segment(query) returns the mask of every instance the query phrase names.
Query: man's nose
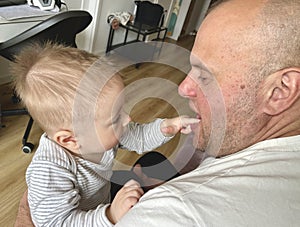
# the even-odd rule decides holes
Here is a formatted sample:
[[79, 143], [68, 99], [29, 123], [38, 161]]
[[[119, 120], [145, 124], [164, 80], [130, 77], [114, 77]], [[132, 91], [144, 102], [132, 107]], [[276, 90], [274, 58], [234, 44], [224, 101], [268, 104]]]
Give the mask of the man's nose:
[[178, 92], [180, 96], [188, 98], [189, 97], [195, 97], [196, 95], [196, 85], [194, 81], [188, 76], [181, 82], [181, 83], [178, 88]]

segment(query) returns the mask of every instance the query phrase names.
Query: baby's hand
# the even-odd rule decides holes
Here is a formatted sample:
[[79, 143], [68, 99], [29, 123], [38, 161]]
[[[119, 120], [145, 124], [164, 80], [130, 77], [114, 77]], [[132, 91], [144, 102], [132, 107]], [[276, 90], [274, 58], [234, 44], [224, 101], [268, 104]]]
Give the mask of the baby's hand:
[[180, 116], [175, 118], [169, 119], [165, 119], [161, 124], [161, 131], [164, 135], [169, 137], [174, 135], [180, 131], [180, 132], [184, 134], [188, 134], [192, 131], [190, 125], [193, 124], [199, 123], [200, 120], [195, 118], [190, 118], [187, 116]]
[[137, 203], [139, 199], [144, 193], [139, 183], [133, 180], [130, 180], [119, 190], [111, 204], [106, 210], [106, 214], [111, 223], [116, 224], [129, 210], [132, 207]]

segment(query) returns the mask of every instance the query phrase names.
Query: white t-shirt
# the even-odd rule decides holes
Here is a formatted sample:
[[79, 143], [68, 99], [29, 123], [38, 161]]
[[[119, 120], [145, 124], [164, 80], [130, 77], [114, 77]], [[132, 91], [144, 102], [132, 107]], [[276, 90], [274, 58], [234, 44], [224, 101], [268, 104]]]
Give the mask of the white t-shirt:
[[289, 137], [269, 140], [258, 143], [240, 152], [221, 158], [206, 158], [198, 168], [191, 172], [168, 182], [161, 186], [147, 192], [140, 200], [121, 220], [116, 226], [162, 226], [179, 227], [202, 226], [240, 226], [300, 226], [300, 136]]

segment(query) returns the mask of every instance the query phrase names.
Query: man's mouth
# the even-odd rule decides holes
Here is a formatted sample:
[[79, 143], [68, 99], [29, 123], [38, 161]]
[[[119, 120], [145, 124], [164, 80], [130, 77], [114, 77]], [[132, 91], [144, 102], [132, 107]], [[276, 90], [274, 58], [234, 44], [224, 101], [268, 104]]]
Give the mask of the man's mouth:
[[200, 115], [198, 115], [197, 113], [196, 118], [200, 120], [198, 123], [195, 123], [190, 125], [191, 129], [194, 133], [196, 132], [199, 126], [201, 120]]
[[199, 123], [193, 124], [191, 126], [192, 131], [195, 132], [196, 132], [200, 123], [202, 118], [201, 117], [199, 113], [198, 114], [195, 106], [191, 101], [189, 104], [190, 108], [194, 113], [195, 111], [196, 116], [194, 117], [200, 120], [200, 121]]

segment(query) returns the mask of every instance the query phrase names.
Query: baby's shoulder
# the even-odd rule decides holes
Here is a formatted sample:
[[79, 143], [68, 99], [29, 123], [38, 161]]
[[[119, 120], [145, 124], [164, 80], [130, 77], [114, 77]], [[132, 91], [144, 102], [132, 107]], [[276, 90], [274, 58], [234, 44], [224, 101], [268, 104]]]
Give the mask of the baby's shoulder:
[[56, 143], [49, 139], [45, 135], [42, 135], [40, 140], [39, 145], [32, 160], [32, 164], [38, 163], [42, 163], [52, 165], [57, 165], [70, 170], [74, 168], [76, 164], [74, 157], [67, 151], [62, 147]]

